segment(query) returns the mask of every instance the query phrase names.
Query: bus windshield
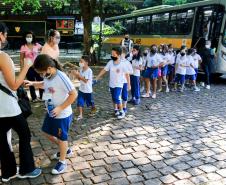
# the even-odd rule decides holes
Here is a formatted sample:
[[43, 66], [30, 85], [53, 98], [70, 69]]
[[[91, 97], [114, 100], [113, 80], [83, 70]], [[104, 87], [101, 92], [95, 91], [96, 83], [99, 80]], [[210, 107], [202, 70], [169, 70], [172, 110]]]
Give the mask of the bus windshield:
[[223, 40], [222, 41], [224, 46], [226, 47], [226, 21], [225, 23], [225, 28], [223, 34]]

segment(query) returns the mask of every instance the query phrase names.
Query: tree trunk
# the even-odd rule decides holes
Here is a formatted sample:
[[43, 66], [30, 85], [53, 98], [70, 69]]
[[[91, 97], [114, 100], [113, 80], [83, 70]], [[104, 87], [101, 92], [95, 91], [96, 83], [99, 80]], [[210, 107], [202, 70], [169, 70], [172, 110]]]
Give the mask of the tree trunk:
[[96, 4], [96, 0], [79, 0], [79, 3], [81, 11], [82, 18], [83, 22], [84, 30], [83, 40], [84, 48], [84, 54], [89, 55], [90, 55], [91, 40], [92, 32], [92, 25], [93, 15], [93, 11], [95, 8]]
[[99, 0], [99, 7], [100, 21], [100, 28], [99, 37], [98, 46], [99, 44], [98, 51], [98, 62], [100, 62], [101, 55], [102, 43], [102, 30], [103, 16], [103, 0]]

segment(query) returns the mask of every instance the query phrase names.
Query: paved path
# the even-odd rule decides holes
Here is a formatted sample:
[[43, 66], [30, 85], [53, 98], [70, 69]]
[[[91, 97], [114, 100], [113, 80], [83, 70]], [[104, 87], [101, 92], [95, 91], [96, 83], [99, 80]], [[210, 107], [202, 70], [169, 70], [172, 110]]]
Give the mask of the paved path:
[[[36, 179], [32, 180], [14, 180], [10, 182], [14, 185], [43, 184], [54, 184], [89, 185], [94, 184], [105, 185], [125, 185], [129, 184], [138, 185], [158, 185], [162, 184], [185, 185], [201, 184], [204, 185], [226, 185], [226, 87], [223, 83], [212, 86], [211, 91], [201, 89], [201, 92], [196, 92], [186, 91], [184, 94], [172, 92], [168, 94], [161, 92], [156, 100], [148, 99], [143, 100], [140, 106], [133, 107], [129, 105], [129, 112], [126, 118], [121, 121], [116, 120], [112, 115], [112, 105], [107, 86], [107, 77], [100, 84], [95, 85], [95, 101], [99, 111], [96, 116], [91, 118], [86, 115], [84, 120], [78, 123], [74, 122], [70, 134], [71, 146], [75, 154], [73, 157], [68, 160], [68, 169], [65, 174], [54, 176], [50, 174], [51, 168], [55, 165], [56, 161], [51, 160], [51, 155], [57, 151], [56, 147], [45, 139], [40, 130], [44, 113], [43, 105], [39, 104], [33, 104], [34, 114], [28, 119], [32, 134], [32, 145], [37, 165], [43, 166], [43, 175]], [[14, 145], [14, 150], [18, 152], [18, 145]], [[18, 142], [16, 138], [14, 142]]]

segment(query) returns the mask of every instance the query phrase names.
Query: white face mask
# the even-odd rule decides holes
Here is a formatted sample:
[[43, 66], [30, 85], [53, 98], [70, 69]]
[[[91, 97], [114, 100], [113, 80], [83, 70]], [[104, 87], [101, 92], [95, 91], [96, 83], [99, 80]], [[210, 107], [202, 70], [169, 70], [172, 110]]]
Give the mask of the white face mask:
[[29, 38], [26, 38], [27, 43], [31, 43], [32, 42], [32, 38], [28, 37]]
[[57, 45], [58, 44], [60, 43], [60, 39], [56, 38], [55, 40]]
[[79, 63], [79, 67], [82, 68], [84, 67], [84, 63]]
[[209, 43], [208, 45], [205, 45], [205, 47], [209, 49], [210, 47]]

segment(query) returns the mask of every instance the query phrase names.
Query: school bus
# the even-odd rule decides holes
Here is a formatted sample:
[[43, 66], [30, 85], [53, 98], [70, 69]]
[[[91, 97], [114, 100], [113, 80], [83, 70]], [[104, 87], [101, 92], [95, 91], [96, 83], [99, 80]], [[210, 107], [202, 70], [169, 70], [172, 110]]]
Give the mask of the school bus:
[[[212, 47], [216, 49], [217, 61], [212, 70], [216, 73], [226, 73], [226, 13], [225, 15], [226, 0], [206, 0], [193, 3], [175, 6], [163, 5], [144, 9], [136, 10], [129, 14], [108, 18], [105, 20], [105, 24], [112, 26], [117, 22], [122, 23], [121, 24], [129, 34], [134, 43], [146, 47], [148, 47], [153, 44], [167, 44], [171, 43], [175, 48], [179, 48], [183, 45], [185, 45], [189, 48], [194, 47], [200, 48], [204, 44], [206, 40], [211, 40]], [[112, 46], [119, 45], [124, 35], [123, 31], [120, 35], [105, 35], [105, 41], [104, 39], [103, 49], [107, 52]]]

